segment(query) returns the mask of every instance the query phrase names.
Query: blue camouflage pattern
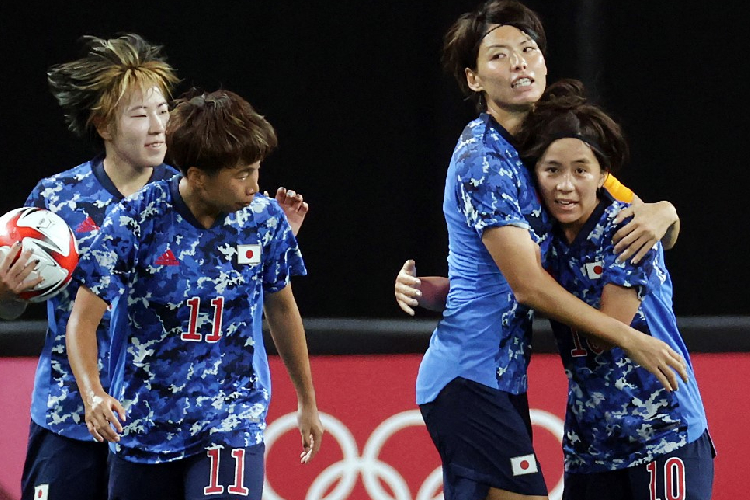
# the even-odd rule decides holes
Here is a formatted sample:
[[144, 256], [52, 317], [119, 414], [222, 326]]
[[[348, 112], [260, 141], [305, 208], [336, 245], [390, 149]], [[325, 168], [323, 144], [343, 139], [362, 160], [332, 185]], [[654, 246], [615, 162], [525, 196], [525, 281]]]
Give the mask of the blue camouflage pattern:
[[[37, 367], [32, 395], [31, 416], [36, 424], [64, 437], [85, 441], [93, 439], [85, 425], [83, 403], [68, 360], [65, 342], [65, 330], [79, 286], [80, 274], [77, 267], [69, 285], [57, 295], [47, 300], [47, 312], [48, 322], [44, 345]], [[122, 196], [105, 173], [103, 167], [103, 156], [99, 156], [78, 166], [39, 181], [26, 200], [25, 205], [48, 209], [63, 218], [73, 231], [76, 237], [80, 259], [86, 259], [90, 245], [100, 228], [108, 211]], [[110, 316], [107, 310], [97, 332], [99, 345], [99, 367], [104, 388], [109, 388], [109, 339], [108, 332]], [[177, 171], [165, 164], [155, 168], [151, 180], [165, 179], [173, 176]]]
[[450, 287], [445, 311], [431, 338], [430, 345], [422, 361], [417, 380], [417, 404], [432, 402], [447, 383], [457, 377], [463, 377], [496, 389], [515, 394], [527, 392], [527, 366], [530, 359], [533, 311], [517, 301], [510, 287], [482, 242], [482, 234], [488, 228], [512, 225], [526, 229], [534, 243], [540, 245], [543, 254], [546, 250], [546, 237], [550, 228], [548, 216], [542, 208], [530, 173], [521, 161], [513, 145], [511, 136], [486, 112], [467, 125], [456, 146], [447, 172], [443, 208], [448, 230], [449, 248], [448, 262]]
[[664, 341], [684, 357], [688, 363], [689, 383], [682, 383], [676, 392], [668, 392], [653, 375], [633, 362], [620, 347], [605, 350], [565, 325], [552, 321], [552, 326], [569, 385], [563, 442], [565, 469], [567, 473], [592, 473], [621, 469], [647, 463], [697, 439], [708, 426], [689, 355], [677, 327], [672, 307], [672, 284], [664, 263], [661, 243], [657, 244], [638, 265], [617, 261], [612, 236], [622, 226], [614, 223], [617, 212], [628, 205], [613, 200], [607, 192], [600, 191], [601, 202], [572, 243], [568, 243], [560, 231], [553, 231], [546, 267], [564, 288], [593, 307], [599, 308], [602, 291], [607, 283], [635, 289], [642, 302], [631, 324], [633, 328]]
[[117, 356], [110, 394], [122, 403], [128, 415], [120, 441], [110, 448], [125, 460], [143, 463], [167, 462], [193, 455], [209, 447], [222, 446], [245, 448], [262, 442], [270, 394], [270, 379], [262, 332], [263, 295], [285, 289], [293, 275], [306, 273], [302, 257], [285, 215], [277, 202], [259, 194], [247, 208], [220, 217], [211, 229], [200, 226], [179, 195], [179, 177], [169, 182], [153, 183], [133, 197], [123, 201], [108, 216], [90, 251], [93, 259], [83, 264], [84, 284], [113, 307], [113, 357]]

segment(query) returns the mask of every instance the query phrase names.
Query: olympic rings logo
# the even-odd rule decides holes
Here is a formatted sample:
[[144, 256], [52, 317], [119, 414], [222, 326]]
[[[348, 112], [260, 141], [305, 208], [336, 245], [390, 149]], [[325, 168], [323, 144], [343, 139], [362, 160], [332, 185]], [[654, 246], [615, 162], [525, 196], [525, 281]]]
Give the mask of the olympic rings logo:
[[[320, 417], [328, 435], [337, 441], [343, 452], [342, 460], [330, 465], [316, 477], [306, 494], [305, 500], [347, 500], [353, 489], [360, 474], [369, 497], [374, 500], [442, 500], [442, 468], [438, 467], [428, 475], [413, 499], [405, 479], [394, 467], [379, 460], [378, 456], [386, 441], [397, 432], [407, 427], [424, 425], [420, 412], [416, 410], [409, 410], [394, 415], [385, 420], [376, 428], [368, 439], [360, 456], [355, 439], [348, 428], [339, 420], [329, 414], [321, 413]], [[297, 429], [296, 413], [288, 413], [269, 424], [265, 432], [266, 454], [270, 453], [275, 441], [286, 432]], [[541, 410], [530, 409], [532, 425], [547, 429], [561, 442], [563, 432], [563, 423], [556, 415]], [[275, 492], [265, 476], [263, 500], [286, 500]], [[562, 476], [549, 495], [550, 500], [561, 500], [563, 486]], [[393, 495], [385, 490], [381, 484], [387, 484]], [[337, 486], [330, 489], [335, 482]]]

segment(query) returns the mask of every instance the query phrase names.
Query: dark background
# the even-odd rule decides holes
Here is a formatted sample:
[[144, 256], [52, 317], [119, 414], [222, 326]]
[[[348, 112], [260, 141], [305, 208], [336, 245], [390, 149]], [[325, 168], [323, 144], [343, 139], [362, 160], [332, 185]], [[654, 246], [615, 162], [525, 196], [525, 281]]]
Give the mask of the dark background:
[[[270, 191], [281, 185], [301, 191], [312, 208], [299, 237], [310, 276], [295, 280], [295, 294], [304, 317], [404, 317], [393, 301], [392, 282], [404, 259], [416, 258], [419, 274], [446, 274], [447, 239], [441, 208], [444, 173], [458, 134], [474, 112], [439, 66], [441, 36], [458, 15], [474, 7], [478, 2], [452, 0], [295, 2], [248, 0], [195, 3], [34, 1], [0, 3], [1, 176], [0, 213], [21, 205], [38, 179], [87, 161], [94, 153], [66, 130], [61, 112], [46, 88], [46, 68], [80, 56], [80, 35], [108, 36], [130, 30], [165, 46], [168, 58], [183, 80], [177, 94], [194, 85], [209, 90], [225, 87], [247, 98], [277, 129], [281, 146], [263, 165], [260, 185]], [[583, 79], [600, 102], [622, 123], [631, 142], [633, 161], [619, 176], [646, 201], [666, 199], [675, 203], [682, 220], [682, 233], [677, 247], [666, 255], [675, 286], [675, 310], [678, 315], [749, 315], [745, 198], [749, 186], [747, 145], [747, 52], [744, 42], [747, 21], [730, 2], [713, 2], [693, 11], [691, 2], [588, 0], [527, 1], [541, 16], [549, 33], [548, 82], [565, 76]], [[43, 308], [35, 305], [24, 318], [43, 318]]]

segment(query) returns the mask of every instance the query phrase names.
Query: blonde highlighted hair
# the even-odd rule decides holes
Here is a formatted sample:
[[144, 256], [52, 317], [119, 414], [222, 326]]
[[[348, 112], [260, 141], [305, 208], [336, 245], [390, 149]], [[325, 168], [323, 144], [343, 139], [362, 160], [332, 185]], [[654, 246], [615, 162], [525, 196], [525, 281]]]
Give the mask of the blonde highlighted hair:
[[82, 39], [87, 49], [83, 58], [53, 66], [48, 70], [48, 82], [50, 90], [64, 111], [67, 125], [72, 132], [101, 146], [103, 141], [96, 130], [97, 125], [113, 124], [114, 115], [124, 96], [134, 89], [142, 91], [155, 87], [159, 88], [165, 97], [169, 98], [172, 90], [179, 80], [163, 54], [161, 46], [150, 44], [137, 34], [125, 34], [116, 38], [104, 39], [86, 35]]

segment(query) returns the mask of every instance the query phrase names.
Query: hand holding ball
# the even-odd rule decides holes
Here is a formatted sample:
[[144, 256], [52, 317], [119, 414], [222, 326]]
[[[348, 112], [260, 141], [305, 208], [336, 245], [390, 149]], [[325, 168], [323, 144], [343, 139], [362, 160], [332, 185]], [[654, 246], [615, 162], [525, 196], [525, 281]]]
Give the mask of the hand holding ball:
[[34, 254], [32, 258], [38, 261], [31, 276], [41, 276], [43, 281], [31, 290], [19, 293], [20, 298], [32, 302], [41, 302], [57, 294], [66, 287], [78, 262], [78, 252], [76, 240], [72, 231], [62, 218], [49, 210], [33, 207], [26, 207], [12, 210], [0, 217], [0, 254], [4, 256], [10, 252], [10, 248], [15, 242], [20, 242], [24, 251], [28, 249]]

